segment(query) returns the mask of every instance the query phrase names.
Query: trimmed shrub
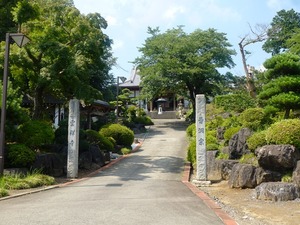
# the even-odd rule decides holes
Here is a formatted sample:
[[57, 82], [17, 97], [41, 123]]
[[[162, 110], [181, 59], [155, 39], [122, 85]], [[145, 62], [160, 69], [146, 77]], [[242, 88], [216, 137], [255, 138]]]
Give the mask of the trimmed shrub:
[[219, 149], [219, 145], [215, 143], [210, 143], [212, 144], [207, 144], [206, 149], [208, 151], [218, 150]]
[[193, 123], [189, 125], [186, 130], [187, 136], [190, 137], [196, 136], [196, 125], [197, 124]]
[[46, 121], [32, 120], [23, 124], [18, 127], [18, 142], [24, 144], [33, 149], [37, 149], [42, 146], [48, 144], [52, 144], [54, 140], [55, 135], [54, 134], [54, 130], [51, 123]]
[[8, 147], [7, 157], [9, 165], [15, 167], [30, 167], [31, 164], [35, 161], [36, 153], [24, 144], [9, 144]]
[[187, 155], [187, 161], [191, 162], [192, 165], [195, 165], [196, 163], [196, 138], [194, 137], [195, 138], [191, 138], [189, 143]]
[[126, 148], [121, 148], [121, 151], [123, 155], [128, 155], [131, 151], [131, 149], [124, 147]]
[[229, 94], [225, 95], [221, 95], [217, 96], [214, 98], [214, 102], [217, 107], [223, 107], [225, 111], [228, 111], [241, 112], [248, 108], [256, 106], [255, 105], [255, 100], [248, 95], [250, 94]]
[[231, 127], [227, 129], [226, 130], [224, 134], [225, 143], [226, 142], [227, 142], [232, 138], [234, 134], [238, 133], [241, 128], [242, 127]]
[[300, 120], [298, 119], [287, 119], [275, 123], [270, 126], [266, 131], [266, 140], [268, 144], [288, 144], [293, 145], [298, 149], [300, 149]]
[[94, 130], [86, 130], [85, 132], [87, 137], [86, 137], [88, 142], [91, 144], [95, 144], [98, 145], [101, 150], [112, 151], [114, 148], [114, 143], [110, 137], [110, 139], [106, 137], [102, 134], [101, 133]]
[[267, 144], [266, 137], [266, 131], [262, 131], [254, 133], [247, 139], [246, 143], [247, 141], [247, 145], [249, 149], [249, 150], [253, 151], [259, 147], [261, 147]]
[[133, 121], [136, 123], [146, 125], [152, 125], [154, 124], [149, 116], [137, 116], [139, 117], [135, 117]]
[[106, 137], [111, 137], [115, 140], [118, 145], [129, 146], [133, 143], [134, 137], [134, 135], [133, 131], [128, 128], [127, 127], [120, 124], [111, 124], [106, 126], [105, 126], [99, 131], [100, 133], [101, 134]]
[[229, 154], [223, 153], [224, 152], [219, 152], [216, 158], [217, 159], [227, 159], [225, 160], [229, 159]]
[[250, 128], [251, 130], [256, 131], [263, 128], [265, 124], [265, 116], [264, 109], [260, 108], [249, 108], [242, 112], [238, 118], [239, 121], [242, 125], [244, 127]]

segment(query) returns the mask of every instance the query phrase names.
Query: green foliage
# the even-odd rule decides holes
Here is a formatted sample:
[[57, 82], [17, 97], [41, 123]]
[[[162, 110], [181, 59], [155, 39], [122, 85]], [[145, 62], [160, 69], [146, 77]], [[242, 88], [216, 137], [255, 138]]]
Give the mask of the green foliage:
[[293, 145], [298, 149], [300, 149], [300, 120], [298, 119], [287, 119], [280, 121], [273, 124], [266, 130], [266, 140], [268, 144], [288, 144]]
[[35, 160], [36, 154], [35, 152], [25, 145], [23, 144], [9, 144], [8, 146], [8, 150], [7, 154], [8, 164], [14, 167], [30, 167]]
[[192, 138], [191, 138], [189, 143], [187, 155], [187, 161], [191, 162], [192, 165], [195, 165], [196, 163], [196, 138], [194, 137]]
[[186, 131], [188, 137], [195, 137], [196, 135], [196, 127], [195, 123], [190, 124], [187, 128]]
[[262, 129], [266, 126], [265, 122], [266, 124], [267, 119], [264, 112], [264, 109], [260, 108], [248, 108], [240, 114], [238, 118], [243, 127], [245, 127], [249, 128], [254, 131], [256, 131], [260, 129]]
[[46, 175], [38, 173], [31, 173], [24, 176], [25, 175], [22, 176], [18, 174], [14, 175], [3, 176], [0, 180], [0, 189], [16, 190], [23, 189], [34, 188], [46, 185], [51, 185], [55, 183], [55, 179], [53, 177]]
[[110, 139], [106, 137], [102, 134], [101, 133], [94, 130], [86, 130], [85, 132], [86, 136], [86, 140], [91, 144], [93, 144], [98, 145], [101, 150], [112, 151], [114, 148], [114, 144]]
[[134, 134], [132, 130], [131, 130], [125, 126], [118, 124], [111, 124], [106, 126], [105, 125], [102, 129], [101, 127], [100, 134], [101, 134], [106, 137], [113, 137], [118, 145], [129, 146], [133, 143], [134, 138]]
[[254, 166], [258, 166], [258, 161], [254, 153], [248, 153], [250, 154], [245, 154], [239, 159], [239, 163], [246, 164], [250, 164]]
[[289, 183], [293, 182], [292, 176], [292, 172], [290, 171], [288, 172], [282, 176], [281, 181], [284, 182], [289, 182]]
[[206, 134], [206, 143], [207, 145], [211, 144], [215, 144], [218, 145], [218, 143], [215, 133], [214, 135], [210, 134], [209, 133], [208, 131]]
[[216, 158], [219, 159], [225, 159], [225, 160], [229, 159], [229, 154], [223, 153], [224, 152], [219, 152]]
[[68, 120], [63, 120], [59, 123], [59, 127], [55, 130], [55, 143], [60, 144], [67, 145], [68, 143]]
[[131, 151], [131, 149], [124, 147], [126, 148], [121, 148], [121, 151], [123, 155], [128, 155]]
[[219, 144], [215, 143], [207, 143], [206, 148], [207, 152], [208, 151], [218, 150], [219, 148]]
[[19, 134], [18, 139], [19, 143], [22, 143], [33, 149], [37, 149], [43, 145], [48, 144], [52, 144], [54, 140], [55, 135], [54, 134], [54, 130], [51, 123], [46, 121], [32, 120], [29, 121], [23, 124], [18, 127], [18, 132]]
[[280, 10], [272, 20], [271, 25], [271, 26], [267, 31], [268, 38], [267, 39], [263, 45], [263, 49], [267, 52], [272, 54], [273, 55], [278, 54], [286, 50], [288, 46], [287, 41], [290, 38], [295, 34], [295, 29], [300, 28], [300, 14], [292, 9], [287, 11], [285, 10]]
[[[5, 197], [9, 195], [8, 191], [6, 189], [0, 188], [0, 198]], [[1, 178], [0, 177], [0, 179], [1, 179]]]
[[222, 125], [221, 123], [221, 127], [229, 128], [232, 127], [238, 127], [242, 125], [240, 123], [237, 115], [229, 115], [225, 120], [224, 118]]
[[261, 147], [267, 144], [266, 137], [266, 132], [265, 130], [263, 131], [257, 132], [252, 134], [247, 140], [246, 143], [247, 141], [247, 145], [249, 149], [249, 150], [254, 151], [259, 147]]
[[207, 96], [212, 96], [219, 92], [219, 84], [222, 77], [217, 70], [217, 68], [227, 67], [230, 68], [235, 65], [231, 57], [237, 53], [233, 50], [224, 33], [219, 33], [214, 29], [202, 30], [198, 29], [193, 32], [189, 33], [184, 32], [183, 27], [179, 27], [167, 30], [165, 33], [161, 33], [159, 28], [154, 29], [148, 28], [149, 37], [145, 40], [145, 44], [138, 49], [141, 53], [141, 57], [137, 58], [135, 62], [139, 67], [142, 80], [143, 92], [150, 98], [157, 97], [159, 93], [170, 92], [175, 92], [184, 95], [188, 92], [194, 110], [195, 108], [195, 100], [194, 96], [201, 93]]
[[241, 128], [242, 127], [231, 127], [227, 129], [226, 130], [224, 134], [224, 138], [225, 142], [227, 142], [232, 138], [234, 134], [238, 133]]
[[285, 115], [284, 118], [289, 118], [290, 110], [293, 109], [299, 109], [300, 99], [300, 93], [299, 89], [300, 81], [299, 75], [300, 73], [300, 58], [298, 55], [294, 55], [290, 53], [281, 53], [283, 54], [276, 55], [269, 59], [265, 61], [264, 65], [268, 69], [265, 73], [265, 77], [268, 78], [268, 83], [262, 87], [262, 90], [258, 96], [259, 99], [262, 105], [270, 105], [283, 111], [285, 111]]
[[253, 98], [250, 97], [249, 94], [245, 94], [247, 93], [243, 94], [236, 94], [220, 95], [215, 97], [214, 99], [214, 103], [216, 106], [217, 107], [222, 107], [226, 111], [241, 112], [248, 108], [253, 107], [255, 107], [256, 104]]
[[154, 124], [149, 116], [137, 116], [139, 117], [135, 117], [134, 122], [140, 124], [147, 125], [145, 126], [152, 125]]

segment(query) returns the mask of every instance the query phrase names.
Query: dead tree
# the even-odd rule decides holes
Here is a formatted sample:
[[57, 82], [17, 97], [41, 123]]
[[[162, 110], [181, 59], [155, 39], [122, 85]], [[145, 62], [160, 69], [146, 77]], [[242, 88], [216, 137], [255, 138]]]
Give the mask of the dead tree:
[[245, 47], [251, 44], [264, 41], [267, 39], [267, 31], [268, 29], [266, 25], [261, 25], [261, 24], [255, 26], [255, 30], [254, 31], [250, 25], [249, 25], [251, 32], [251, 33], [244, 36], [239, 43], [238, 43], [241, 54], [243, 66], [246, 77], [246, 87], [251, 97], [255, 98], [256, 96], [256, 88], [254, 82], [253, 74], [252, 70], [250, 73], [247, 63]]

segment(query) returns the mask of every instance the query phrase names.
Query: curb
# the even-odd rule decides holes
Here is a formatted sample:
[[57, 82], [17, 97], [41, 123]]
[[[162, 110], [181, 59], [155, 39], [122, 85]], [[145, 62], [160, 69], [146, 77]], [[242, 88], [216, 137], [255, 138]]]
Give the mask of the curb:
[[183, 183], [198, 197], [220, 218], [225, 225], [238, 225], [238, 223], [230, 217], [227, 213], [223, 211], [221, 207], [204, 192], [202, 191], [190, 182], [191, 163], [185, 163], [184, 168], [183, 176], [182, 179], [182, 183]]

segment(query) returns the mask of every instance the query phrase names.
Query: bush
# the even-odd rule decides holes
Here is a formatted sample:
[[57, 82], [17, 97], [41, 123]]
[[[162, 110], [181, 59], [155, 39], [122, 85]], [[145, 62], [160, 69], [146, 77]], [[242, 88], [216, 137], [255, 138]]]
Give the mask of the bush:
[[230, 94], [226, 95], [220, 95], [215, 97], [214, 100], [216, 107], [223, 107], [225, 111], [241, 112], [248, 108], [256, 106], [255, 105], [255, 100], [248, 95], [250, 94]]
[[292, 176], [292, 172], [288, 171], [290, 172], [288, 172], [282, 176], [281, 181], [284, 182], [289, 182], [289, 183], [293, 182]]
[[212, 134], [207, 134], [206, 137], [206, 143], [207, 145], [212, 144], [218, 144], [218, 142], [216, 136], [210, 135]]
[[152, 125], [154, 124], [149, 116], [137, 116], [139, 117], [135, 117], [134, 120], [135, 123], [146, 125]]
[[102, 134], [101, 133], [94, 130], [87, 130], [85, 131], [86, 135], [86, 138], [89, 143], [92, 144], [98, 145], [101, 150], [112, 151], [114, 148], [114, 144], [112, 140], [106, 137]]
[[101, 127], [100, 134], [101, 134], [106, 137], [111, 137], [115, 140], [118, 145], [129, 146], [133, 143], [134, 138], [134, 134], [132, 130], [131, 130], [125, 126], [118, 124], [112, 124], [105, 126], [102, 129]]
[[208, 151], [218, 150], [219, 149], [219, 145], [215, 143], [211, 143], [213, 144], [207, 144], [206, 149]]
[[196, 127], [195, 123], [190, 124], [187, 128], [186, 131], [188, 137], [192, 137], [196, 136]]
[[219, 152], [216, 158], [219, 159], [229, 159], [229, 154], [223, 153], [224, 152]]
[[19, 143], [20, 143], [24, 144], [33, 149], [37, 149], [42, 146], [46, 144], [52, 144], [54, 140], [55, 135], [54, 134], [54, 130], [51, 123], [46, 121], [31, 120], [19, 126], [18, 131], [18, 137]]
[[261, 147], [267, 144], [266, 137], [266, 131], [262, 131], [254, 133], [247, 139], [247, 142], [246, 140], [249, 150], [253, 151], [259, 147]]
[[258, 161], [256, 157], [253, 153], [249, 153], [251, 154], [245, 154], [240, 158], [239, 163], [246, 164], [250, 164], [256, 166], [258, 166]]
[[187, 155], [187, 161], [191, 162], [192, 165], [195, 165], [196, 163], [196, 138], [194, 137], [195, 138], [191, 138], [189, 143]]
[[9, 144], [8, 146], [8, 150], [7, 154], [8, 164], [14, 167], [28, 167], [35, 161], [36, 153], [24, 144]]
[[260, 108], [249, 108], [242, 112], [238, 118], [243, 127], [245, 127], [249, 128], [254, 131], [256, 131], [260, 129], [263, 129], [265, 125], [265, 116], [264, 109]]
[[121, 148], [121, 151], [123, 155], [126, 155], [130, 153], [131, 151], [131, 149], [127, 148]]
[[225, 130], [227, 131], [224, 132], [224, 136], [225, 142], [227, 142], [232, 138], [234, 134], [238, 133], [241, 128], [242, 127], [231, 127]]
[[300, 149], [300, 120], [298, 119], [287, 119], [275, 123], [273, 124], [267, 129], [266, 134], [266, 140], [268, 144], [288, 144], [293, 145], [298, 149]]

